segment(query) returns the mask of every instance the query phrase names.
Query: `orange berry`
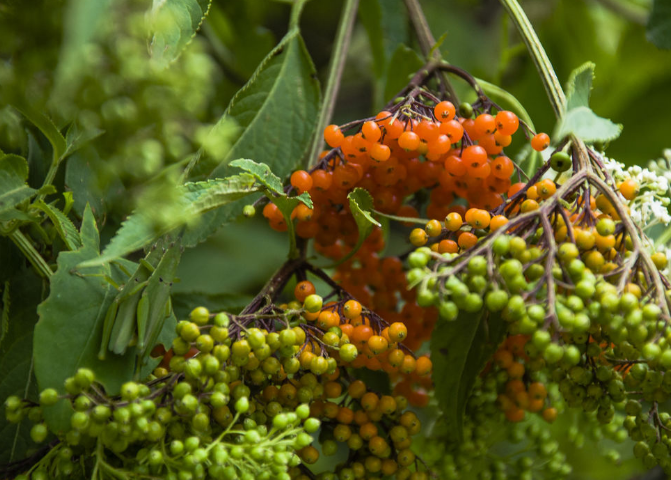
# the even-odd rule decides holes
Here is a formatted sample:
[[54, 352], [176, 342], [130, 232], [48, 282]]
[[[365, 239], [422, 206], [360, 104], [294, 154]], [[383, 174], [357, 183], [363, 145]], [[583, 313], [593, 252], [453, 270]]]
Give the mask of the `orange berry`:
[[639, 189], [637, 182], [632, 179], [628, 179], [623, 182], [619, 185], [619, 190], [623, 197], [627, 200], [633, 200], [637, 196]]
[[550, 143], [550, 138], [547, 134], [543, 133], [537, 133], [531, 140], [531, 145], [533, 149], [540, 152], [544, 150], [549, 147]]
[[358, 301], [354, 300], [348, 300], [343, 307], [342, 312], [345, 317], [351, 320], [361, 315], [362, 310], [362, 306]]
[[308, 296], [316, 293], [316, 290], [312, 282], [306, 280], [298, 283], [294, 290], [294, 296], [298, 302], [303, 303]]

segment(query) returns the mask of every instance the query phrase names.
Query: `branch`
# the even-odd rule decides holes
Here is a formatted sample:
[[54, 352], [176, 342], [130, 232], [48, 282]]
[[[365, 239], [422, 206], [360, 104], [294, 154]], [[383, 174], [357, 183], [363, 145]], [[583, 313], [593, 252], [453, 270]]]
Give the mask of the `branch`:
[[319, 153], [323, 147], [323, 131], [330, 121], [332, 116], [340, 84], [352, 31], [356, 15], [359, 0], [346, 0], [345, 4], [343, 8], [335, 41], [333, 53], [330, 60], [329, 73], [316, 131], [314, 136], [307, 161], [308, 167], [312, 166], [318, 159]]
[[[428, 61], [437, 61], [441, 60], [441, 54], [439, 49], [435, 48], [432, 54], [433, 58], [428, 58], [431, 51], [436, 44], [436, 41], [432, 34], [425, 15], [418, 0], [405, 0], [406, 7], [413, 27], [417, 35], [421, 50]], [[444, 74], [441, 78], [441, 84], [445, 87], [448, 97], [457, 108], [459, 105], [459, 99], [453, 87]]]

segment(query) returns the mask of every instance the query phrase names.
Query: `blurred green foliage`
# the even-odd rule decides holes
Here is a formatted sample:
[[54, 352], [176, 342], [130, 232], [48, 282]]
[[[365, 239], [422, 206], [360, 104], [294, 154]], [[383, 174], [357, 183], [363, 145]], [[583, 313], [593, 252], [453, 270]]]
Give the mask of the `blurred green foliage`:
[[[0, 2], [0, 152], [25, 156], [29, 166], [28, 184], [37, 190], [48, 176], [54, 155], [53, 140], [21, 113], [31, 110], [47, 116], [71, 147], [78, 138], [77, 150], [65, 158], [53, 181], [58, 192], [72, 192], [72, 220], [79, 224], [88, 202], [96, 218], [103, 248], [134, 209], [139, 209], [159, 227], [183, 215], [176, 188], [185, 180], [203, 180], [227, 158], [255, 112], [239, 108], [224, 115], [230, 102], [287, 33], [291, 4], [266, 0], [196, 2], [208, 17], [193, 40], [171, 31], [158, 42], [152, 42], [152, 7], [150, 0], [31, 0], [30, 5], [16, 0]], [[610, 146], [608, 154], [627, 164], [645, 164], [669, 146], [667, 109], [671, 104], [671, 51], [660, 50], [646, 39], [645, 21], [653, 3], [649, 0], [528, 0], [523, 3], [562, 82], [572, 70], [590, 60], [597, 65], [591, 107], [597, 114], [624, 125], [623, 135]], [[531, 115], [538, 130], [552, 132], [555, 120], [538, 75], [518, 36], [496, 0], [422, 0], [434, 37], [446, 36], [440, 48], [445, 59], [515, 94]], [[286, 239], [258, 222], [241, 223], [237, 209], [225, 213], [228, 224], [203, 243], [183, 254], [173, 300], [178, 317], [194, 302], [216, 309], [240, 310], [283, 259]], [[402, 0], [360, 0], [359, 20], [352, 38], [334, 118], [337, 123], [365, 117], [382, 107], [421, 63], [419, 49]], [[0, 237], [0, 280], [12, 282], [10, 320], [22, 313], [24, 325], [11, 324], [3, 344], [0, 339], [0, 367], [23, 351], [10, 378], [0, 376], [0, 397], [34, 389], [29, 360], [35, 304], [47, 296], [47, 288], [26, 270], [17, 247]], [[300, 58], [290, 65], [305, 70], [314, 90], [305, 110], [308, 124], [319, 94], [311, 72], [324, 84], [342, 2], [314, 1], [306, 3], [300, 22], [302, 40], [290, 37], [291, 47]], [[273, 171], [287, 172], [297, 165], [311, 132], [307, 127], [295, 144], [273, 148], [284, 139], [260, 135], [239, 144], [260, 155], [275, 155]], [[24, 230], [51, 265], [66, 246], [49, 228], [30, 225]], [[0, 464], [30, 450], [25, 431], [13, 432], [4, 424], [0, 425]], [[290, 105], [278, 106], [257, 121], [281, 124], [283, 115], [293, 114]], [[175, 34], [180, 51], [158, 56], [152, 49], [170, 42]], [[45, 198], [68, 214], [69, 200], [52, 193]], [[225, 221], [211, 215], [199, 242]], [[574, 451], [587, 464], [592, 458], [589, 452]], [[31, 285], [30, 296], [21, 291], [21, 285]], [[619, 478], [616, 467], [611, 467], [610, 478]], [[582, 475], [578, 466], [575, 478], [596, 478]], [[46, 234], [52, 242], [39, 243]]]

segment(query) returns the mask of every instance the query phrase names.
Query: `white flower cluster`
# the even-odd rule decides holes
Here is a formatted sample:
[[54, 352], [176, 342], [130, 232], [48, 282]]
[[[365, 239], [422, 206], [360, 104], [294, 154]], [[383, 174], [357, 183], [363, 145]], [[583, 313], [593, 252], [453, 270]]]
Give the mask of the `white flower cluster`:
[[[631, 179], [635, 181], [639, 187], [639, 193], [635, 199], [629, 203], [631, 217], [639, 226], [642, 230], [646, 230], [655, 225], [661, 224], [668, 225], [671, 221], [671, 214], [669, 214], [668, 206], [671, 201], [669, 197], [669, 186], [671, 179], [671, 171], [661, 168], [655, 163], [656, 168], [652, 170], [638, 166], [626, 167], [621, 163], [605, 157], [601, 157], [606, 170], [614, 179], [618, 183]], [[671, 149], [664, 152], [671, 158]]]

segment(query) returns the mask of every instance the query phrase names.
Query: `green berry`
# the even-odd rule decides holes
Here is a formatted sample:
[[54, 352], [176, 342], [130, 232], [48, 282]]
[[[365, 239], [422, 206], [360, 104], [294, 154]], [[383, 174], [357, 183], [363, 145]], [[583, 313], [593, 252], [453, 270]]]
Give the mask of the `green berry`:
[[202, 307], [197, 307], [192, 310], [189, 316], [190, 320], [197, 325], [200, 326], [206, 325], [208, 323], [210, 314], [208, 308], [200, 306]]

